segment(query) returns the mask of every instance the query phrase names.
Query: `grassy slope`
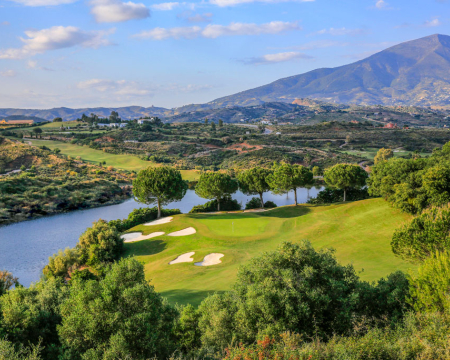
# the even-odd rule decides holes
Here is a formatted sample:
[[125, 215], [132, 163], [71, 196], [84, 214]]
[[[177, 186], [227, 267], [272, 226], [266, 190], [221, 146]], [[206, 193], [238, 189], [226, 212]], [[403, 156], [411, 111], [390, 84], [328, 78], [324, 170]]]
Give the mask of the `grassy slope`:
[[[158, 166], [158, 164], [142, 160], [136, 156], [123, 154], [116, 155], [93, 149], [86, 146], [80, 146], [68, 143], [49, 140], [45, 140], [27, 139], [27, 141], [31, 141], [33, 145], [39, 146], [44, 145], [51, 149], [60, 148], [61, 153], [75, 158], [79, 155], [82, 160], [96, 164], [105, 161], [107, 166], [111, 166], [126, 170], [133, 170], [138, 171], [149, 166]], [[192, 181], [199, 178], [199, 173], [193, 170], [182, 170], [181, 172], [184, 179]]]
[[[216, 214], [188, 214], [176, 216], [171, 223], [155, 226], [138, 226], [129, 231], [141, 231], [145, 234], [164, 230], [166, 234], [192, 226], [197, 229], [197, 234], [183, 237], [174, 237], [162, 236], [149, 240], [126, 244], [126, 256], [135, 255], [145, 264], [147, 278], [151, 279], [157, 290], [161, 292], [173, 302], [198, 304], [204, 296], [211, 292], [228, 290], [235, 279], [238, 266], [263, 252], [273, 250], [283, 241], [297, 242], [307, 238], [316, 248], [331, 247], [336, 249], [337, 257], [342, 264], [352, 263], [357, 271], [365, 270], [360, 275], [363, 280], [376, 280], [396, 270], [407, 270], [410, 265], [394, 256], [391, 251], [390, 244], [392, 233], [408, 216], [390, 208], [386, 202], [380, 199], [372, 199], [352, 203], [323, 206], [289, 206], [262, 213]], [[176, 256], [195, 250], [194, 261], [201, 261], [207, 253], [218, 252], [225, 254], [220, 265], [208, 267], [198, 267], [190, 263], [168, 265]]]

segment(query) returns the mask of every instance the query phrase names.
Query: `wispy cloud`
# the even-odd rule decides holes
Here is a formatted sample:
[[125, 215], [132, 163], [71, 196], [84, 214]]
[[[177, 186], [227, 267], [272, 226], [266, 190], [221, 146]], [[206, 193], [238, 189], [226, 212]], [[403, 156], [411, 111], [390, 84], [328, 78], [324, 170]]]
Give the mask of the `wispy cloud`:
[[424, 22], [423, 26], [426, 27], [436, 27], [441, 25], [441, 23], [439, 19], [438, 18], [434, 18], [434, 19], [427, 21]]
[[19, 48], [12, 48], [0, 50], [0, 59], [19, 59], [32, 56], [49, 51], [78, 46], [89, 48], [97, 48], [112, 44], [106, 37], [114, 32], [114, 29], [106, 31], [93, 31], [87, 32], [71, 26], [66, 27], [60, 26], [56, 26], [47, 29], [39, 30], [30, 30], [25, 32], [26, 38], [20, 38], [24, 45]]
[[288, 22], [274, 21], [266, 24], [242, 23], [232, 23], [228, 25], [208, 25], [203, 28], [198, 26], [167, 28], [156, 28], [134, 35], [135, 38], [158, 40], [163, 40], [171, 38], [178, 39], [191, 39], [201, 37], [214, 39], [223, 36], [251, 35], [270, 34], [276, 34], [288, 31], [301, 30], [301, 28], [297, 22]]
[[242, 4], [258, 2], [265, 3], [271, 3], [292, 2], [313, 2], [316, 0], [209, 0], [210, 4], [216, 5], [220, 7], [234, 6]]
[[334, 36], [342, 36], [346, 35], [353, 36], [362, 35], [367, 33], [368, 32], [364, 29], [359, 28], [355, 29], [350, 29], [344, 27], [340, 28], [334, 28], [324, 29], [312, 34], [324, 35], [322, 34], [328, 34]]
[[0, 72], [0, 76], [5, 77], [15, 77], [17, 75], [15, 71], [13, 70], [5, 70]]
[[9, 0], [23, 5], [26, 6], [34, 7], [47, 6], [54, 6], [66, 4], [68, 4], [78, 1], [76, 0]]
[[267, 54], [260, 57], [249, 58], [241, 61], [244, 63], [250, 65], [275, 64], [276, 63], [291, 61], [292, 60], [305, 59], [309, 60], [314, 58], [313, 57], [299, 52], [294, 51], [290, 52], [284, 52], [271, 54]]
[[142, 19], [150, 17], [150, 11], [143, 3], [124, 2], [117, 0], [93, 0], [89, 3], [92, 7], [91, 12], [98, 23], [108, 23], [125, 22], [125, 21]]
[[382, 0], [376, 0], [375, 7], [378, 9], [384, 9], [388, 7], [388, 5], [386, 1]]
[[6, 21], [2, 21], [4, 22], [0, 22], [0, 26], [9, 26], [10, 24], [10, 22]]
[[181, 15], [177, 17], [182, 18], [184, 19], [190, 23], [208, 23], [212, 21], [213, 14], [212, 13], [194, 14], [190, 13], [183, 17], [182, 15]]
[[163, 11], [169, 11], [180, 6], [180, 3], [178, 2], [165, 2], [167, 3], [163, 3], [155, 4], [151, 6], [152, 10]]

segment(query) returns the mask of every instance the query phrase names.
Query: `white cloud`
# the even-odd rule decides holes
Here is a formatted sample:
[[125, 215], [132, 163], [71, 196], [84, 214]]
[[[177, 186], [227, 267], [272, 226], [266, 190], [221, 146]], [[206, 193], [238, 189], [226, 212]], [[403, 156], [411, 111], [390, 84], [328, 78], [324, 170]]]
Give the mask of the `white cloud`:
[[376, 8], [381, 9], [386, 8], [388, 4], [383, 0], [377, 0], [375, 6]]
[[436, 18], [429, 21], [426, 21], [424, 24], [425, 27], [436, 27], [441, 25], [440, 19]]
[[293, 51], [291, 52], [286, 52], [271, 54], [267, 54], [260, 57], [245, 59], [243, 62], [246, 64], [260, 65], [261, 64], [270, 64], [284, 62], [293, 60], [298, 59], [311, 59], [314, 57], [298, 52]]
[[76, 0], [9, 0], [11, 1], [22, 4], [23, 5], [32, 7], [47, 6], [54, 6], [66, 4], [68, 4], [78, 1]]
[[367, 32], [363, 29], [348, 29], [344, 27], [342, 28], [336, 28], [324, 29], [317, 32], [314, 34], [320, 34], [318, 35], [324, 34], [328, 34], [334, 36], [339, 36], [348, 35], [352, 36], [361, 35]]
[[257, 2], [270, 3], [291, 2], [289, 1], [296, 2], [313, 2], [316, 0], [209, 0], [210, 3], [218, 6], [221, 7], [233, 6], [241, 4]]
[[0, 76], [5, 77], [14, 77], [16, 76], [16, 72], [13, 70], [8, 70], [0, 72]]
[[36, 62], [38, 61], [33, 60], [29, 60], [27, 63], [27, 67], [31, 69], [35, 69], [36, 68], [38, 63]]
[[12, 48], [0, 50], [0, 59], [19, 59], [28, 57], [48, 51], [78, 46], [90, 48], [97, 48], [111, 44], [105, 37], [114, 32], [114, 29], [107, 31], [93, 31], [87, 32], [71, 26], [66, 27], [60, 26], [55, 26], [50, 28], [41, 30], [30, 30], [25, 32], [26, 38], [20, 38], [24, 45], [20, 48]]
[[10, 24], [10, 22], [6, 21], [4, 21], [0, 23], [0, 26], [9, 26]]
[[186, 85], [176, 84], [154, 85], [144, 85], [138, 82], [123, 80], [97, 79], [89, 79], [91, 80], [82, 81], [77, 84], [77, 88], [88, 91], [92, 90], [105, 96], [109, 94], [113, 96], [122, 96], [131, 98], [132, 97], [152, 96], [156, 93], [168, 92], [186, 93], [195, 92], [211, 88], [213, 86], [207, 85], [190, 84]]
[[211, 22], [213, 14], [211, 13], [206, 13], [202, 14], [194, 14], [186, 17], [186, 20], [191, 23], [192, 23]]
[[165, 3], [155, 4], [150, 7], [154, 10], [161, 11], [168, 11], [172, 10], [177, 7], [181, 5], [180, 4], [179, 2], [167, 2]]
[[134, 37], [141, 38], [146, 38], [154, 40], [162, 40], [170, 38], [178, 39], [182, 38], [187, 39], [191, 39], [199, 37], [210, 38], [214, 39], [223, 36], [249, 35], [272, 34], [278, 34], [286, 31], [301, 30], [301, 28], [297, 22], [288, 22], [274, 21], [266, 24], [240, 23], [232, 23], [229, 25], [208, 25], [202, 29], [200, 26], [168, 28], [156, 28], [134, 35]]
[[138, 19], [142, 19], [150, 17], [150, 11], [143, 3], [123, 2], [119, 0], [94, 0], [90, 2], [92, 6], [91, 12], [94, 16], [97, 22], [102, 23], [123, 22]]

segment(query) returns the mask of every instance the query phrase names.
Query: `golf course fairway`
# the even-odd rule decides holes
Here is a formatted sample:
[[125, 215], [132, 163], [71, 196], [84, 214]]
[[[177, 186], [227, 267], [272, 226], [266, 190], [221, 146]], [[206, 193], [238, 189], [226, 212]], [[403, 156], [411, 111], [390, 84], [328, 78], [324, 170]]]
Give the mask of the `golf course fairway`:
[[[390, 207], [388, 203], [381, 199], [371, 199], [362, 201], [327, 205], [306, 205], [282, 207], [265, 212], [253, 213], [189, 214], [175, 215], [171, 222], [159, 225], [149, 226], [139, 225], [126, 232], [141, 232], [145, 235], [155, 232], [162, 232], [166, 234], [151, 239], [125, 244], [125, 256], [135, 256], [144, 264], [147, 279], [151, 281], [157, 291], [174, 303], [198, 305], [208, 294], [228, 290], [235, 281], [238, 268], [254, 257], [266, 251], [272, 251], [281, 243], [287, 241], [295, 243], [304, 239], [309, 240], [316, 249], [327, 247], [335, 249], [337, 258], [341, 264], [353, 264], [361, 279], [369, 281], [376, 280], [398, 270], [407, 271], [414, 266], [397, 257], [392, 253], [390, 243], [394, 230], [411, 217]], [[224, 254], [219, 264], [211, 266], [195, 266], [194, 263], [203, 261], [205, 256], [214, 253]], [[181, 255], [194, 251], [193, 261], [168, 265], [172, 261]], [[196, 228], [196, 234], [185, 236], [171, 237], [166, 235], [190, 227]]]

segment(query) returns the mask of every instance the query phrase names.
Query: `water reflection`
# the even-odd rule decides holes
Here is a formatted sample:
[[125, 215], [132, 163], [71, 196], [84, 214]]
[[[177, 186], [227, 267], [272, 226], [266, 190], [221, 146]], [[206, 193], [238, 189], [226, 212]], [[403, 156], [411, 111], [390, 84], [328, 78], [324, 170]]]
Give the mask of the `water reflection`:
[[[79, 237], [87, 227], [100, 218], [108, 221], [113, 219], [126, 218], [132, 210], [144, 206], [131, 199], [120, 204], [85, 210], [76, 211], [65, 214], [57, 215], [0, 227], [0, 270], [8, 270], [18, 277], [21, 284], [28, 286], [31, 282], [39, 280], [42, 268], [48, 263], [48, 257], [62, 249], [75, 246]], [[179, 208], [183, 213], [187, 213], [194, 205], [205, 204], [207, 200], [199, 198], [193, 190], [188, 190], [186, 195], [182, 201], [169, 204], [167, 208]], [[264, 201], [273, 201], [279, 206], [294, 204], [294, 194], [292, 192], [285, 195], [275, 195], [267, 192], [264, 196]], [[253, 196], [246, 196], [239, 192], [232, 196], [244, 207], [246, 203]], [[298, 189], [298, 203], [305, 203], [308, 198], [308, 189]], [[314, 188], [309, 191], [309, 196], [315, 197], [320, 190]]]

